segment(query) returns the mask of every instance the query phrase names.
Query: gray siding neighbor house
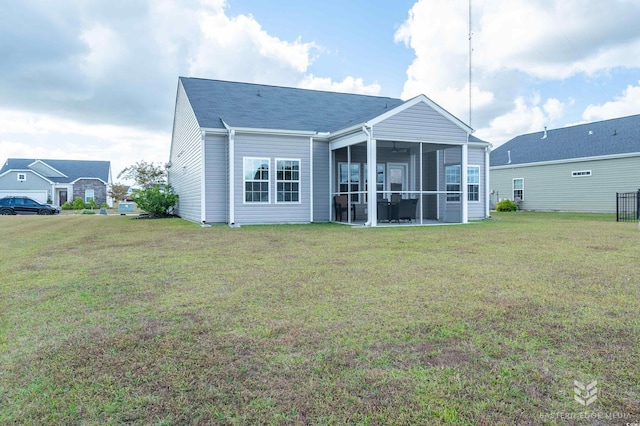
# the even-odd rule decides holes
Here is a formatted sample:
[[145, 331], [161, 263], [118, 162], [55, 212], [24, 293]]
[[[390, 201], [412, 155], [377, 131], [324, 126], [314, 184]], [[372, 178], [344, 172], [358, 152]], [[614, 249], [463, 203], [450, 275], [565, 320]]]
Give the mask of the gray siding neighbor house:
[[492, 151], [490, 155], [491, 187], [494, 200], [520, 198], [520, 208], [528, 210], [553, 211], [592, 212], [612, 213], [616, 211], [616, 192], [636, 192], [640, 185], [640, 115], [625, 117], [579, 125], [518, 136]]
[[181, 77], [178, 82], [170, 157], [168, 164], [168, 181], [179, 196], [176, 213], [185, 219], [199, 223], [257, 224], [276, 223], [302, 223], [336, 221], [374, 226], [384, 222], [423, 224], [443, 222], [464, 223], [471, 219], [486, 218], [489, 212], [488, 171], [490, 144], [471, 136], [472, 129], [423, 95], [404, 101], [392, 98], [329, 92], [235, 82]]
[[87, 202], [93, 198], [99, 207], [104, 201], [112, 207], [112, 199], [108, 195], [108, 185], [112, 183], [110, 161], [58, 160], [24, 159], [9, 158], [0, 169], [0, 198], [7, 196], [29, 196], [37, 201], [45, 203], [49, 200], [56, 205], [62, 205], [66, 201], [72, 202], [76, 198], [80, 198]]

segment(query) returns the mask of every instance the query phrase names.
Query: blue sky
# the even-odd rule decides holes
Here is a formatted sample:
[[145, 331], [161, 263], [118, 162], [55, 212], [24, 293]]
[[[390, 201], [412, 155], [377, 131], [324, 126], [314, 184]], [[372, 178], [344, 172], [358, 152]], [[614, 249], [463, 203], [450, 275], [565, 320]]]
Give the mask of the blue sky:
[[[176, 88], [178, 75], [406, 98], [423, 94], [469, 124], [468, 0], [335, 1], [273, 0], [30, 0], [0, 3], [0, 151], [0, 162], [9, 157], [111, 160], [114, 178], [124, 167], [141, 160], [163, 163], [168, 159]], [[640, 113], [640, 0], [476, 0], [472, 2], [472, 125], [476, 136], [497, 146], [520, 134]]]

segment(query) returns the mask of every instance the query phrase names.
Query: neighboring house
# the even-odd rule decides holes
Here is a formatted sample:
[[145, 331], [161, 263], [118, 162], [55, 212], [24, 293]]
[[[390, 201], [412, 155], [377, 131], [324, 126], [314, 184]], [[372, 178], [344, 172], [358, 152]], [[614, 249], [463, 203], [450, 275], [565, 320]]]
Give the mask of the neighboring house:
[[518, 136], [491, 152], [491, 186], [494, 199], [520, 199], [520, 208], [528, 210], [588, 212], [616, 212], [616, 192], [626, 192], [637, 191], [640, 186], [640, 115], [626, 117], [579, 125]]
[[[487, 185], [490, 144], [471, 136], [472, 129], [422, 94], [409, 100], [223, 81], [180, 77], [178, 83], [170, 158], [168, 164], [168, 181], [179, 196], [176, 213], [185, 219], [200, 223], [220, 223], [239, 224], [323, 222], [337, 220], [374, 226], [378, 224], [378, 202], [400, 198], [414, 200], [411, 223], [464, 222], [487, 217], [489, 212], [489, 197]], [[350, 205], [341, 210], [335, 209], [334, 197], [340, 195]]]
[[112, 200], [108, 193], [108, 186], [111, 182], [111, 167], [109, 161], [57, 160], [23, 159], [9, 158], [0, 170], [0, 197], [12, 195], [28, 196], [36, 200], [44, 203], [48, 201], [56, 205], [62, 205], [66, 201], [72, 202], [76, 197], [88, 202], [93, 198], [99, 207], [104, 201], [112, 207]]

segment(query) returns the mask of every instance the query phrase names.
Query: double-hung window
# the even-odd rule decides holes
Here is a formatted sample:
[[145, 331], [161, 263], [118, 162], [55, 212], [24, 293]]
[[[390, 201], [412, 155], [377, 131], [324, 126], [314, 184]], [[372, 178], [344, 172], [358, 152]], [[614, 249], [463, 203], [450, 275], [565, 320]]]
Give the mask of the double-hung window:
[[94, 190], [90, 189], [86, 189], [88, 190], [85, 190], [85, 203], [89, 203], [95, 199], [94, 194]]
[[244, 178], [244, 201], [247, 203], [270, 203], [269, 192], [269, 172], [270, 160], [267, 158], [255, 158], [245, 157], [243, 174]]
[[514, 178], [513, 181], [513, 200], [519, 199], [520, 201], [524, 200], [524, 179], [522, 178]]
[[478, 202], [480, 199], [480, 166], [468, 166], [467, 171], [467, 183], [468, 197], [468, 201], [474, 202]]
[[277, 191], [276, 203], [300, 203], [300, 160], [296, 159], [276, 159], [276, 193]]
[[460, 198], [461, 184], [460, 165], [451, 165], [445, 167], [445, 182], [447, 194], [446, 199], [447, 202], [459, 202]]

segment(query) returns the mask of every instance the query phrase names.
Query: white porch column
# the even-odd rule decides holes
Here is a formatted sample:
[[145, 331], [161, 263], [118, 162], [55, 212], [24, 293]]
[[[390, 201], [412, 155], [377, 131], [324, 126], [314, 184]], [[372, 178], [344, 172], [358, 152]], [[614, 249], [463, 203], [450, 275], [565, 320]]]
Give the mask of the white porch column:
[[377, 140], [373, 139], [369, 136], [367, 143], [368, 157], [368, 174], [367, 178], [368, 186], [367, 190], [368, 204], [368, 221], [370, 225], [374, 227], [377, 226], [377, 192], [376, 194], [377, 186]]
[[466, 143], [462, 145], [461, 178], [461, 187], [462, 191], [461, 195], [462, 217], [462, 223], [468, 223], [468, 188], [467, 179], [468, 157], [468, 146]]

